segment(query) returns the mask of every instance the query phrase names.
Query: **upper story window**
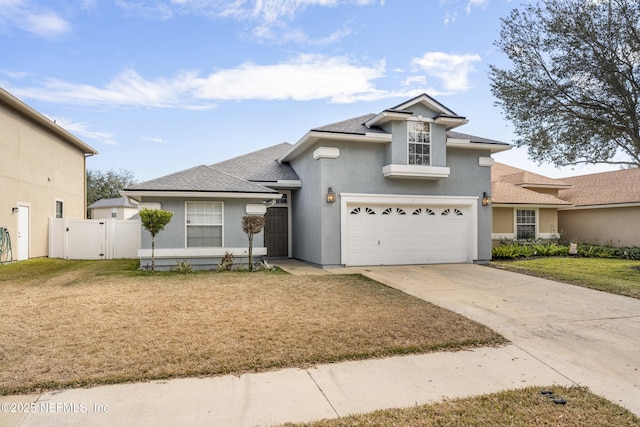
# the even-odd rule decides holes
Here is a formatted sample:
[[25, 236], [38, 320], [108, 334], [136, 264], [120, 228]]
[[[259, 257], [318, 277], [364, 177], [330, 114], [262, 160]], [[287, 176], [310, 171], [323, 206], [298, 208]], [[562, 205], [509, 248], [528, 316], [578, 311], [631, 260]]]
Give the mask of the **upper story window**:
[[186, 247], [221, 247], [223, 243], [223, 204], [220, 202], [187, 202], [186, 205]]
[[430, 165], [430, 124], [425, 122], [417, 121], [407, 121], [408, 135], [408, 165]]

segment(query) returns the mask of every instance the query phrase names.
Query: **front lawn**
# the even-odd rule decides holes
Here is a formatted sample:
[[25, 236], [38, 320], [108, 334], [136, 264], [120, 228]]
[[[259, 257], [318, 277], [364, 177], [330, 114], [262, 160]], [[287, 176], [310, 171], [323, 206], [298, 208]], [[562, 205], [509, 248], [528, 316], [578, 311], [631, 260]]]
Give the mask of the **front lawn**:
[[[611, 427], [630, 427], [640, 425], [640, 419], [627, 410], [582, 388], [555, 387], [551, 389], [543, 389], [538, 386], [516, 390], [512, 390], [475, 397], [451, 400], [440, 403], [416, 406], [411, 408], [385, 410], [304, 424], [284, 424], [290, 427], [298, 426], [319, 427], [374, 427], [393, 427], [397, 426], [414, 427], [445, 427], [508, 426], [531, 427], [543, 426], [566, 427]], [[563, 398], [566, 404], [556, 404], [541, 391], [553, 391], [553, 396]]]
[[512, 271], [560, 281], [612, 293], [640, 299], [640, 261], [596, 258], [562, 257], [550, 257], [513, 261], [493, 261], [492, 265]]
[[486, 327], [453, 313], [358, 275], [326, 276], [294, 276], [274, 272], [238, 273], [151, 274], [137, 271], [135, 261], [73, 261], [38, 259], [0, 266], [0, 394], [35, 392], [47, 389], [191, 376], [220, 375], [400, 354], [462, 349], [480, 346], [504, 344], [506, 340]]

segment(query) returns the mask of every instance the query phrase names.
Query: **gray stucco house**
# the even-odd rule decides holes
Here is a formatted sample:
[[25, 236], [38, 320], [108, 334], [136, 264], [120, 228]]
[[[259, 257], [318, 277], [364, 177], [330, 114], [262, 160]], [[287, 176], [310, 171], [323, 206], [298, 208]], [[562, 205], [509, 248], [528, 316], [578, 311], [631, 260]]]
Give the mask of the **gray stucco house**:
[[[266, 214], [267, 224], [264, 232], [254, 238], [254, 256], [291, 257], [321, 266], [376, 265], [483, 262], [491, 258], [491, 207], [482, 205], [490, 197], [492, 153], [510, 149], [508, 144], [451, 131], [468, 121], [424, 93], [378, 114], [370, 114], [312, 129], [294, 145], [284, 143], [208, 166], [199, 166], [128, 187], [122, 194], [139, 201], [141, 207], [158, 207], [175, 212], [172, 221], [156, 238], [156, 265], [168, 268], [185, 259], [195, 267], [214, 268], [226, 251], [233, 253], [237, 260], [247, 256], [247, 238], [241, 229], [241, 217], [246, 214]], [[150, 237], [143, 229], [142, 249], [138, 252], [143, 266], [150, 261]]]

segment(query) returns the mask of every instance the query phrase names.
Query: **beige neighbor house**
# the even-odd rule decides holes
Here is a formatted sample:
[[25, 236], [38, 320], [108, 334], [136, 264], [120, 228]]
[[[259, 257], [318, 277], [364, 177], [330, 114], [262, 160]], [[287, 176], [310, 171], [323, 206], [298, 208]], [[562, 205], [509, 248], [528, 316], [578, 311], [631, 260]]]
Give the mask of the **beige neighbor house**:
[[558, 197], [569, 202], [572, 206], [561, 207], [558, 212], [559, 229], [565, 239], [573, 241], [611, 245], [620, 247], [635, 246], [640, 246], [640, 168], [629, 169], [565, 178], [561, 180], [572, 186], [568, 188], [560, 189]]
[[119, 220], [128, 220], [138, 214], [138, 204], [127, 197], [122, 197], [118, 198], [111, 198], [101, 199], [87, 207], [90, 211], [91, 219], [107, 219], [111, 218]]
[[548, 240], [560, 237], [560, 231], [558, 209], [572, 207], [570, 202], [559, 197], [559, 193], [571, 187], [570, 183], [565, 180], [554, 179], [496, 162], [492, 167], [491, 174], [492, 178], [491, 191], [493, 223], [492, 228], [492, 240], [494, 247], [502, 241], [525, 240]]
[[12, 259], [20, 260], [48, 255], [48, 217], [84, 218], [86, 210], [86, 157], [97, 154], [94, 149], [4, 90], [0, 88], [0, 223], [8, 231], [12, 245]]

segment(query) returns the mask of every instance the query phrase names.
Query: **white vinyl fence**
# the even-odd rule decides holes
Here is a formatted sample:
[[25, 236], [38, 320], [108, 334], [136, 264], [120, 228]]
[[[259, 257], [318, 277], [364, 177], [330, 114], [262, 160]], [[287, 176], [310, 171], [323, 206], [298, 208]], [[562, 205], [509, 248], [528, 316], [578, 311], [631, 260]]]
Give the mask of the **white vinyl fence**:
[[141, 222], [136, 220], [95, 219], [91, 220], [62, 218], [49, 218], [49, 258], [80, 259], [86, 260], [101, 259], [136, 258], [141, 245]]

